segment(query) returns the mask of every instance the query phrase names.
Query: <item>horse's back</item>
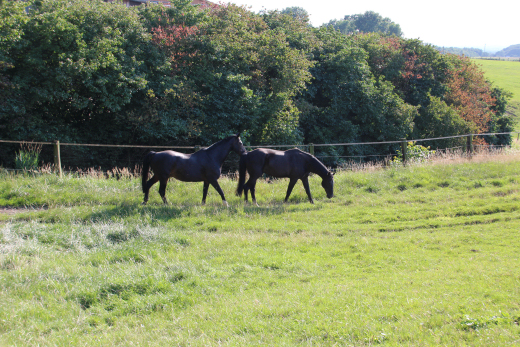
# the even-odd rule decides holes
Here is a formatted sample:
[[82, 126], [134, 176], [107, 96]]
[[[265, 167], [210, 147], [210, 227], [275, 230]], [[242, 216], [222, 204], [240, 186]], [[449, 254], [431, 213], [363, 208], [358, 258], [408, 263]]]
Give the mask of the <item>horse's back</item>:
[[170, 150], [155, 153], [150, 164], [155, 174], [164, 175], [170, 175], [172, 171], [174, 171], [176, 167], [184, 165], [190, 160], [191, 155]]
[[178, 161], [180, 162], [190, 160], [191, 156], [191, 155], [170, 150], [166, 150], [166, 151], [157, 152], [154, 156], [153, 158], [153, 162], [160, 165], [165, 165], [173, 163]]
[[269, 150], [266, 154], [263, 170], [266, 174], [276, 177], [291, 177], [298, 176], [300, 171], [299, 166], [298, 153], [293, 150], [282, 151], [274, 150]]

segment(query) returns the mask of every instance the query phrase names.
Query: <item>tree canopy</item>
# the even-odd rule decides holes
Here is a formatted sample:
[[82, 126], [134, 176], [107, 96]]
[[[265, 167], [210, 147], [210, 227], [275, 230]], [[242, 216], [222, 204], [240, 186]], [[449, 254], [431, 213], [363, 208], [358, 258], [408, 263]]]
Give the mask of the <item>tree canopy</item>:
[[365, 33], [378, 33], [384, 35], [394, 35], [400, 37], [403, 35], [399, 24], [395, 23], [388, 18], [384, 18], [376, 12], [368, 11], [362, 14], [346, 15], [342, 20], [332, 20], [324, 26], [330, 26], [344, 34]]
[[[118, 4], [99, 1], [52, 0], [34, 3], [26, 10], [27, 2], [7, 1], [0, 9], [0, 137], [8, 140], [43, 141], [58, 140], [72, 142], [153, 145], [207, 145], [240, 130], [245, 143], [250, 145], [381, 141], [511, 129], [511, 120], [504, 110], [509, 94], [491, 85], [476, 65], [466, 58], [440, 53], [433, 47], [416, 40], [402, 38], [399, 26], [373, 12], [345, 17], [342, 23], [315, 28], [309, 25], [306, 12], [298, 8], [256, 14], [236, 5], [191, 6], [189, 0], [174, 0], [171, 9], [152, 4], [130, 8]], [[329, 163], [334, 164], [339, 156], [348, 153], [368, 155], [375, 151], [389, 153], [397, 149], [391, 146], [376, 147], [352, 149], [322, 148], [332, 158]], [[487, 139], [496, 143], [508, 144], [511, 137]]]

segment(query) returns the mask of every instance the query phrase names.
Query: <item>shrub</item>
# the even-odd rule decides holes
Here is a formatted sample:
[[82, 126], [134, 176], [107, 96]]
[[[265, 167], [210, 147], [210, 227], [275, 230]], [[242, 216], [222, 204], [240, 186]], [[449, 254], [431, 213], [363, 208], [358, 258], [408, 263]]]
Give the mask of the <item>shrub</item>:
[[22, 143], [20, 151], [16, 154], [15, 161], [16, 169], [27, 170], [37, 170], [38, 166], [39, 155], [41, 151], [41, 145], [39, 145], [28, 143]]
[[[430, 146], [427, 147], [420, 145], [415, 144], [415, 142], [408, 142], [407, 147], [407, 161], [415, 163], [421, 163], [431, 158], [435, 153], [435, 151], [430, 149]], [[399, 150], [397, 150], [397, 155], [392, 159], [391, 164], [395, 166], [403, 163], [403, 153]]]

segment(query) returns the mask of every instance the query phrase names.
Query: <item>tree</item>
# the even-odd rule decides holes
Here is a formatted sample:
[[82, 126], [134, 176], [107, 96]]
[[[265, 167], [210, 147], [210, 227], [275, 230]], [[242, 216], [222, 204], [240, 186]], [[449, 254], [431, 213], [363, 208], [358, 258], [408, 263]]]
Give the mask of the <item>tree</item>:
[[[432, 138], [443, 137], [467, 134], [470, 132], [470, 124], [459, 115], [456, 110], [447, 105], [445, 101], [440, 97], [429, 95], [430, 100], [428, 104], [421, 108], [420, 116], [416, 117], [415, 122], [415, 132], [419, 138]], [[448, 148], [458, 146], [463, 146], [466, 140], [458, 138], [434, 141], [428, 143], [433, 148]]]
[[452, 55], [447, 58], [451, 60], [452, 67], [449, 71], [446, 83], [447, 89], [444, 99], [448, 105], [455, 109], [462, 118], [471, 125], [470, 131], [477, 133], [486, 133], [489, 129], [489, 122], [493, 117], [496, 104], [496, 100], [493, 96], [490, 83], [485, 79], [482, 70], [468, 58]]
[[[489, 83], [484, 77], [483, 73], [470, 59], [449, 54], [441, 54], [432, 46], [423, 44], [420, 40], [387, 37], [377, 34], [361, 34], [354, 37], [357, 43], [370, 54], [368, 60], [371, 70], [375, 76], [391, 82], [399, 96], [408, 104], [418, 107], [418, 113], [415, 119], [414, 138], [425, 138], [431, 136], [431, 131], [435, 129], [436, 136], [448, 136], [471, 132], [478, 133], [483, 133], [488, 131], [492, 125], [501, 128], [506, 127], [505, 119], [500, 121], [501, 126], [491, 120], [496, 118], [496, 99]], [[440, 123], [445, 122], [443, 127]]]
[[308, 23], [309, 21], [309, 16], [308, 12], [304, 9], [300, 7], [287, 7], [280, 12], [281, 14], [285, 14], [293, 16], [294, 19]]
[[[493, 113], [488, 124], [489, 132], [492, 133], [508, 133], [514, 131], [514, 118], [506, 112], [506, 108], [508, 101], [513, 95], [509, 92], [497, 87], [492, 87], [491, 95], [495, 100], [495, 105], [491, 108]], [[498, 135], [485, 136], [486, 142], [493, 145], [504, 145], [509, 146], [512, 142], [512, 137], [508, 134], [502, 134]]]
[[25, 13], [25, 3], [16, 1], [9, 1], [0, 7], [0, 133], [7, 131], [11, 131], [11, 127], [16, 124], [17, 120], [12, 114], [24, 113], [25, 105], [19, 91], [19, 85], [13, 82], [13, 77], [10, 72], [13, 68], [14, 61], [12, 53], [20, 42], [23, 35], [23, 28], [29, 19]]
[[90, 141], [103, 141], [109, 132], [112, 139], [124, 137], [116, 115], [128, 104], [136, 91], [146, 86], [145, 74], [142, 68], [143, 53], [140, 47], [147, 39], [147, 34], [135, 12], [120, 5], [98, 2], [66, 1], [56, 0], [31, 7], [27, 21], [22, 27], [23, 32], [16, 46], [11, 49], [12, 67], [9, 72], [13, 82], [17, 84], [22, 95], [24, 108], [12, 109], [18, 120], [11, 130], [20, 139], [52, 140], [58, 138], [58, 133], [62, 140], [88, 137]]
[[[366, 51], [359, 47], [353, 39], [333, 30], [322, 28], [316, 33], [322, 43], [313, 53], [317, 64], [311, 69], [314, 79], [298, 102], [302, 110], [301, 125], [307, 142], [321, 143], [334, 142], [366, 142], [396, 140], [409, 136], [413, 128], [413, 120], [417, 112], [416, 108], [403, 102], [396, 93], [391, 83], [373, 75], [367, 62], [368, 56]], [[373, 147], [362, 147], [344, 148], [335, 152], [339, 155], [365, 155], [381, 153], [391, 150], [390, 146], [386, 145], [379, 148]]]
[[388, 36], [394, 35], [400, 37], [402, 36], [400, 25], [393, 22], [388, 18], [384, 18], [376, 12], [368, 11], [363, 14], [347, 15], [341, 20], [333, 20], [324, 26], [331, 26], [337, 30], [344, 34], [351, 34], [359, 32], [364, 33], [377, 33]]
[[[192, 109], [197, 134], [203, 141], [211, 143], [232, 131], [244, 131], [244, 138], [254, 143], [294, 143], [302, 140], [298, 132], [298, 112], [292, 100], [295, 94], [303, 88], [310, 78], [308, 70], [311, 64], [304, 53], [292, 46], [283, 29], [271, 29], [262, 16], [254, 14], [234, 5], [229, 5], [209, 9], [206, 19], [198, 24], [196, 36], [188, 29], [173, 23], [168, 27], [158, 28], [154, 35], [154, 41], [170, 55], [172, 80], [177, 82], [171, 86], [175, 95], [190, 95], [194, 103]], [[288, 16], [283, 16], [290, 22], [297, 21]]]

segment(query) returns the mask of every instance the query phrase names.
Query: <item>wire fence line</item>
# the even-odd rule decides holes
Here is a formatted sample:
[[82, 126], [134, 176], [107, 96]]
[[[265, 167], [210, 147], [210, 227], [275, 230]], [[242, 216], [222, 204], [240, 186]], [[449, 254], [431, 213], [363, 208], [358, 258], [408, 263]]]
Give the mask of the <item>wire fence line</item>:
[[[493, 133], [471, 134], [458, 135], [423, 139], [403, 139], [390, 141], [372, 142], [337, 143], [323, 144], [315, 144], [311, 143], [307, 144], [279, 145], [266, 145], [244, 146], [247, 148], [288, 148], [312, 146], [316, 147], [333, 146], [344, 146], [367, 145], [398, 144], [404, 142], [412, 142], [433, 141], [451, 139], [481, 136], [511, 135], [516, 134], [520, 136], [520, 132], [503, 132], [501, 133]], [[104, 144], [93, 144], [71, 143], [58, 142], [62, 146], [72, 146], [95, 147], [131, 148], [137, 148], [160, 149], [164, 148], [187, 149], [199, 149], [206, 148], [208, 147], [195, 145], [193, 146], [176, 146], [178, 145], [166, 146], [140, 145], [126, 145]], [[54, 145], [57, 141], [51, 142], [25, 141], [0, 140], [0, 143], [26, 144], [27, 143], [39, 145]]]
[[[41, 158], [45, 162], [50, 163], [54, 162], [55, 167], [81, 168], [98, 167], [103, 167], [107, 169], [115, 167], [136, 167], [142, 164], [142, 158], [149, 150], [162, 149], [173, 149], [185, 151], [197, 151], [207, 146], [186, 146], [166, 145], [162, 146], [138, 145], [99, 144], [79, 143], [62, 143], [58, 141], [17, 141], [0, 139], [0, 143], [10, 144], [10, 152], [14, 149], [13, 145], [40, 145], [44, 147]], [[349, 161], [379, 161], [391, 160], [396, 150], [400, 149], [402, 154], [406, 152], [407, 142], [418, 143], [433, 141], [446, 141], [467, 138], [463, 147], [461, 141], [437, 147], [443, 150], [455, 149], [469, 152], [473, 151], [473, 138], [480, 136], [517, 135], [517, 141], [520, 140], [520, 132], [502, 132], [498, 133], [468, 134], [421, 139], [404, 139], [388, 141], [315, 144], [311, 143], [286, 145], [288, 144], [244, 146], [249, 150], [260, 148], [276, 148], [280, 149], [299, 148], [311, 153], [328, 165], [334, 166]], [[229, 172], [238, 169], [238, 161], [235, 155], [226, 160], [224, 165]], [[0, 166], [9, 161], [10, 153], [0, 151]], [[383, 154], [377, 153], [379, 149], [375, 148], [370, 149], [365, 146], [377, 146], [394, 145], [390, 151], [388, 147], [382, 150]], [[361, 145], [361, 149], [355, 149], [349, 150], [337, 147], [352, 147]], [[489, 150], [498, 146], [486, 145]], [[325, 147], [332, 147], [328, 151]]]

